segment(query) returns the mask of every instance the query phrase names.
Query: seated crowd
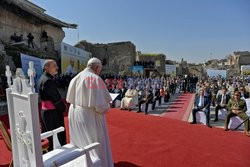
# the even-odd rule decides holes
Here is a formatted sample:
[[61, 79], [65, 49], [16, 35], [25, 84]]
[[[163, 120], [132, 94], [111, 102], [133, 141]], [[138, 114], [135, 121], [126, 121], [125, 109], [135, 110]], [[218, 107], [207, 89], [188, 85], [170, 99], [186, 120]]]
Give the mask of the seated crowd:
[[244, 131], [247, 136], [250, 136], [249, 117], [246, 113], [247, 109], [247, 105], [245, 99], [249, 99], [249, 88], [247, 79], [231, 78], [226, 80], [219, 78], [213, 79], [209, 78], [207, 81], [203, 82], [204, 81], [199, 81], [196, 86], [196, 95], [192, 112], [193, 122], [192, 120], [191, 124], [196, 124], [196, 113], [200, 111], [205, 113], [206, 117], [206, 125], [211, 128], [210, 121], [210, 111], [211, 106], [215, 107], [215, 115], [214, 122], [218, 122], [218, 116], [219, 110], [224, 110], [227, 112], [225, 118], [224, 130], [227, 131], [231, 116], [237, 116], [244, 121], [245, 121], [244, 126]]
[[160, 77], [152, 78], [127, 77], [129, 78], [125, 79], [106, 79], [105, 82], [107, 86], [110, 93], [114, 93], [119, 94], [113, 101], [113, 108], [115, 105], [115, 103], [118, 99], [121, 103], [120, 107], [121, 107], [122, 110], [128, 110], [130, 111], [138, 106], [138, 111], [136, 112], [141, 112], [142, 106], [144, 103], [145, 105], [144, 111], [146, 115], [148, 111], [149, 104], [152, 104], [152, 108], [150, 109], [154, 110], [156, 106], [157, 100], [159, 105], [161, 105], [162, 101], [163, 98], [164, 102], [168, 102], [170, 98], [170, 94], [174, 94], [180, 92], [181, 88], [181, 81], [179, 77], [166, 77], [158, 78]]

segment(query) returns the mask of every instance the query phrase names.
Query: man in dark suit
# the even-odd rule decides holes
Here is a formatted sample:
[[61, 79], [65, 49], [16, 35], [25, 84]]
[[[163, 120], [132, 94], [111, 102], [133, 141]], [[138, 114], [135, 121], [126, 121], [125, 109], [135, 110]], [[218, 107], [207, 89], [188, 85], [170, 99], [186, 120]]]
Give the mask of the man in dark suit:
[[247, 99], [248, 97], [249, 99], [249, 93], [244, 90], [246, 89], [242, 86], [240, 86], [239, 89], [240, 95], [241, 93], [241, 98]]
[[[54, 77], [57, 73], [57, 69], [58, 69], [56, 62], [53, 60], [46, 60], [44, 64], [44, 72], [39, 81], [38, 86], [39, 94], [42, 104], [41, 114], [42, 124], [42, 131], [44, 132], [53, 130], [60, 127], [64, 127], [64, 119], [63, 112], [65, 112], [66, 108], [66, 107], [61, 98], [61, 96], [57, 88], [56, 81], [55, 83]], [[58, 136], [59, 141], [61, 145], [65, 145], [66, 143], [66, 135], [65, 131], [59, 133]], [[49, 141], [50, 143], [49, 150], [53, 150], [53, 140], [50, 136]]]
[[116, 85], [114, 89], [112, 89], [111, 93], [118, 93], [119, 95], [113, 100], [112, 105], [113, 108], [116, 106], [114, 105], [116, 100], [117, 100], [121, 101], [122, 99], [122, 97], [123, 99], [127, 90], [127, 89], [124, 84], [122, 87], [118, 85]]
[[202, 111], [205, 112], [206, 116], [206, 124], [210, 129], [211, 127], [209, 123], [210, 117], [210, 99], [204, 95], [204, 90], [202, 89], [200, 89], [199, 94], [195, 99], [194, 106], [193, 111], [192, 109], [193, 121], [192, 120], [191, 124], [196, 124], [196, 114], [198, 111]]
[[112, 102], [112, 108], [116, 107], [115, 106], [115, 102], [116, 100], [120, 100], [121, 102], [122, 96], [122, 89], [118, 87], [120, 86], [116, 85], [115, 86], [110, 92], [111, 93], [119, 94]]
[[152, 110], [156, 109], [155, 108], [156, 102], [158, 100], [159, 101], [159, 105], [161, 105], [161, 101], [160, 90], [157, 86], [156, 84], [153, 91], [154, 98], [153, 96], [153, 101]]
[[204, 96], [209, 99], [209, 104], [210, 102], [209, 106], [211, 104], [212, 96], [212, 91], [210, 85], [210, 83], [206, 82], [208, 83], [205, 83], [203, 90], [204, 88]]
[[137, 113], [141, 112], [141, 105], [144, 103], [146, 103], [145, 114], [147, 114], [148, 108], [149, 103], [153, 103], [153, 94], [149, 87], [147, 87], [145, 93], [144, 91], [142, 96], [144, 97], [139, 101], [139, 111], [138, 109]]
[[127, 90], [127, 85], [128, 84], [124, 83], [122, 88], [121, 99], [124, 98]]
[[214, 108], [216, 104], [216, 96], [218, 92], [219, 89], [217, 83], [216, 82], [212, 84], [211, 87], [212, 96], [211, 103], [213, 106]]
[[228, 93], [227, 95], [227, 90], [226, 86], [223, 86], [221, 92], [221, 94], [219, 94], [217, 100], [216, 99], [217, 104], [215, 108], [215, 118], [214, 122], [218, 121], [218, 111], [221, 109], [226, 109], [227, 107], [227, 105], [230, 99], [230, 95]]

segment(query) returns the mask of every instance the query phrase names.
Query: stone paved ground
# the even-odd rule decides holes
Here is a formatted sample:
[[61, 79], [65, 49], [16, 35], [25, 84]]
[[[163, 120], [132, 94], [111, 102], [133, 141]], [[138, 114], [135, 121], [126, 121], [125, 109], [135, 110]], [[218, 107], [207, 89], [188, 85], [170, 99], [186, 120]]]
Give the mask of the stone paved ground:
[[[148, 112], [148, 115], [160, 116], [160, 114], [161, 114], [167, 110], [167, 109], [171, 104], [180, 94], [174, 94], [176, 95], [171, 95], [169, 102], [165, 103], [164, 102], [163, 100], [161, 106], [159, 106], [155, 107], [155, 110], [151, 111]], [[131, 111], [133, 112], [137, 112], [138, 108], [138, 106], [133, 110]]]

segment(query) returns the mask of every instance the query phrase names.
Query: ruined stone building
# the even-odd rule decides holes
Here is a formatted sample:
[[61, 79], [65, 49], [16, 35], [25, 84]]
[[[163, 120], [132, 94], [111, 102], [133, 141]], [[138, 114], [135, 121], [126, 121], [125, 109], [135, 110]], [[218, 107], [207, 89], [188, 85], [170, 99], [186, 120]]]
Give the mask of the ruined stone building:
[[250, 65], [250, 52], [248, 51], [238, 51], [236, 52], [235, 52], [229, 55], [227, 62], [228, 65], [234, 66], [240, 69], [241, 65]]
[[250, 65], [250, 52], [248, 51], [238, 51], [236, 52], [235, 52], [231, 54], [227, 57], [227, 62], [225, 63], [228, 68], [227, 69], [227, 76], [229, 77], [233, 76], [240, 75], [240, 70], [242, 65]]
[[92, 56], [95, 57], [99, 58], [103, 63], [103, 69], [102, 73], [105, 74], [118, 74], [122, 75], [127, 74], [125, 75], [130, 75], [130, 67], [134, 65], [136, 54], [136, 47], [133, 43], [129, 41], [125, 42], [117, 42], [105, 44], [93, 44], [86, 41], [82, 41], [75, 45], [75, 46], [85, 50], [92, 53]]
[[176, 64], [176, 74], [177, 76], [186, 75], [188, 74], [188, 70], [187, 72], [188, 68], [188, 64], [186, 60], [185, 62], [182, 58], [181, 62], [177, 63]]
[[165, 74], [165, 68], [166, 56], [163, 54], [152, 54], [137, 52], [136, 61], [139, 62], [146, 62], [146, 64], [150, 63], [153, 65], [149, 66], [144, 66], [144, 75], [147, 76], [161, 76]]
[[204, 63], [205, 68], [210, 69], [225, 70], [228, 68], [227, 63], [227, 59], [211, 59]]
[[[72, 24], [66, 23], [46, 14], [44, 9], [38, 6], [27, 0], [0, 0], [0, 42], [2, 46], [3, 44], [8, 55], [14, 53], [12, 56], [16, 54], [20, 49], [24, 52], [31, 52], [35, 56], [46, 58], [60, 59], [59, 51], [61, 43], [65, 36], [65, 34], [62, 28], [75, 28], [78, 26], [76, 24]], [[29, 48], [27, 47], [28, 37], [27, 37], [30, 32], [34, 37], [33, 41], [34, 47]], [[13, 40], [17, 38], [18, 38], [18, 42], [15, 40]]]

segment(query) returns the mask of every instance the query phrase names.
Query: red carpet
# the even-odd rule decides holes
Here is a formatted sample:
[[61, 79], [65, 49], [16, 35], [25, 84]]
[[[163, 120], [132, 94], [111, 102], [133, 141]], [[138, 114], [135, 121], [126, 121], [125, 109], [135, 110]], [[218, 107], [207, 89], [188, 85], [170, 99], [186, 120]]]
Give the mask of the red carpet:
[[190, 114], [193, 103], [194, 98], [194, 94], [188, 93], [184, 93], [186, 94], [181, 94], [177, 99], [173, 101], [169, 108], [168, 107], [167, 112], [162, 114], [161, 116], [164, 117], [170, 118], [174, 119], [187, 121], [188, 119], [189, 114]]
[[210, 129], [205, 126], [199, 125], [191, 125], [186, 122], [170, 119], [133, 113], [125, 111], [121, 111], [117, 109], [113, 109], [108, 113], [107, 118], [114, 160], [117, 163], [125, 161], [138, 166], [149, 167], [163, 167], [167, 166], [174, 167], [178, 166], [183, 167], [231, 167], [250, 167], [250, 162], [249, 158], [250, 150], [250, 138], [246, 137], [243, 133], [237, 132], [225, 132], [221, 129], [215, 128]]
[[11, 160], [11, 151], [10, 153], [7, 149], [7, 147], [6, 147], [1, 135], [0, 136], [0, 147], [1, 145], [0, 152], [0, 167], [8, 167], [9, 164]]
[[[8, 167], [9, 162], [10, 164], [11, 158], [11, 152], [7, 149], [0, 132], [0, 147], [1, 145], [0, 150], [0, 167]], [[9, 126], [8, 115], [3, 115], [5, 116], [0, 116], [0, 120], [4, 122], [7, 127], [9, 128]]]
[[[153, 167], [177, 166], [198, 167], [218, 167], [246, 167], [250, 166], [249, 153], [250, 155], [250, 138], [246, 137], [243, 133], [237, 132], [225, 132], [221, 129], [214, 128], [210, 129], [205, 126], [199, 125], [191, 125], [186, 122], [171, 119], [152, 116], [125, 111], [121, 111], [117, 109], [111, 109], [107, 116], [107, 120], [113, 155], [114, 161], [116, 167], [134, 167], [138, 166]], [[0, 151], [0, 166], [2, 167], [11, 158], [5, 152], [3, 144]], [[68, 124], [67, 117], [65, 117], [66, 128]]]

